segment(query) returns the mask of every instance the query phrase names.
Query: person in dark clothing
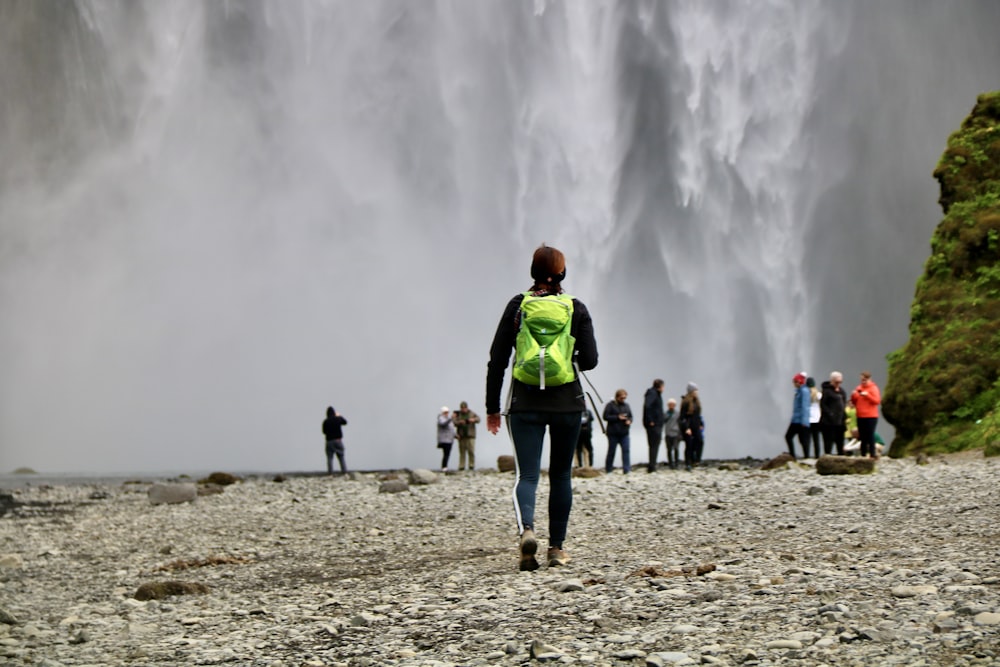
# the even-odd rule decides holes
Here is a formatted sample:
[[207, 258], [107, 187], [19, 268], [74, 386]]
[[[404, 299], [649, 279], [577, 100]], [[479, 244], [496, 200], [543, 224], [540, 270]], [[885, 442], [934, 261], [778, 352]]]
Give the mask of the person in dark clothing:
[[592, 426], [594, 418], [593, 413], [587, 408], [581, 415], [581, 419], [580, 430], [577, 443], [576, 456], [576, 465], [580, 467], [589, 467], [593, 466]]
[[[511, 378], [507, 423], [514, 447], [516, 471], [514, 498], [515, 517], [520, 535], [520, 570], [537, 570], [537, 542], [534, 534], [536, 493], [539, 480], [544, 437], [547, 427], [550, 443], [549, 479], [551, 487], [548, 506], [549, 532], [548, 566], [566, 565], [570, 558], [563, 549], [572, 503], [572, 464], [581, 425], [581, 413], [585, 411], [584, 394], [578, 375], [570, 382], [542, 387]], [[491, 346], [486, 385], [487, 429], [494, 435], [500, 430], [500, 398], [504, 375], [514, 349], [520, 324], [520, 308], [526, 294], [518, 294], [509, 301], [500, 320]], [[534, 296], [563, 295], [562, 282], [566, 274], [565, 256], [556, 249], [543, 245], [534, 252], [531, 267], [531, 276], [534, 282], [528, 293]], [[587, 371], [597, 366], [598, 354], [591, 317], [585, 305], [573, 297], [570, 331], [575, 340], [572, 355], [577, 371]]]
[[820, 403], [821, 413], [820, 423], [822, 431], [825, 454], [830, 454], [835, 451], [837, 455], [843, 456], [845, 454], [844, 439], [846, 428], [846, 408], [848, 400], [846, 393], [841, 386], [843, 378], [841, 372], [835, 371], [830, 374], [830, 380], [822, 382], [822, 391]]
[[810, 433], [809, 426], [809, 413], [810, 397], [808, 389], [805, 385], [808, 377], [803, 373], [797, 373], [792, 380], [795, 388], [793, 399], [793, 413], [784, 437], [790, 455], [795, 459], [794, 440], [797, 435], [805, 457], [808, 458]]
[[622, 464], [623, 474], [631, 473], [630, 452], [630, 436], [629, 432], [633, 419], [631, 408], [626, 401], [627, 393], [625, 389], [617, 389], [615, 399], [607, 404], [603, 413], [603, 417], [607, 426], [608, 451], [606, 457], [605, 470], [609, 475], [613, 470], [616, 451], [620, 445], [622, 453]]
[[343, 440], [342, 426], [347, 425], [347, 420], [331, 407], [327, 407], [326, 418], [321, 426], [326, 439], [325, 449], [328, 474], [333, 475], [333, 456], [337, 457], [342, 475], [347, 473], [344, 455], [345, 451]]
[[700, 464], [702, 458], [704, 442], [703, 437], [703, 423], [700, 400], [698, 394], [698, 386], [693, 382], [688, 382], [686, 394], [682, 397], [680, 410], [679, 423], [685, 446], [684, 456], [686, 469], [690, 471], [694, 466]]
[[663, 379], [655, 379], [652, 385], [646, 392], [644, 397], [643, 422], [647, 435], [649, 457], [647, 467], [647, 472], [652, 473], [656, 470], [660, 440], [663, 434], [664, 418], [662, 395], [664, 384]]

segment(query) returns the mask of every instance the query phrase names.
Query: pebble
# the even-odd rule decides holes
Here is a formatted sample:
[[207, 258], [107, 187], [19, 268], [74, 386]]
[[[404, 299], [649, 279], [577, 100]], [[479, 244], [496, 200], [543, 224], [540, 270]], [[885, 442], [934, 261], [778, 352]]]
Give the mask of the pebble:
[[[534, 661], [558, 665], [776, 665], [781, 664], [1000, 665], [1000, 577], [995, 576], [995, 511], [1000, 502], [1000, 459], [927, 463], [883, 459], [873, 475], [823, 477], [820, 497], [814, 467], [793, 466], [763, 474], [743, 466], [574, 479], [574, 505], [566, 546], [574, 559], [565, 567], [518, 573], [510, 473], [420, 474], [404, 492], [379, 492], [385, 477], [359, 471], [347, 477], [253, 476], [193, 502], [151, 504], [148, 484], [29, 487], [11, 492], [21, 504], [0, 519], [0, 641], [0, 664], [73, 665], [239, 664], [257, 667], [398, 665], [403, 667], [518, 666]], [[141, 584], [171, 580], [203, 584], [209, 592], [141, 602], [132, 597]], [[539, 549], [546, 549], [547, 480], [542, 481], [537, 502]]]

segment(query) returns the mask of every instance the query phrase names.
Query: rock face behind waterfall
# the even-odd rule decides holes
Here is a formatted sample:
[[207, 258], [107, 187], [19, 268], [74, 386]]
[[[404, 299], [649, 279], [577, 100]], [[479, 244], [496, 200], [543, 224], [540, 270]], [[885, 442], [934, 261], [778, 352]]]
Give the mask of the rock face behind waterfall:
[[948, 146], [933, 174], [941, 185], [940, 203], [945, 215], [931, 239], [931, 253], [917, 286], [911, 310], [908, 344], [889, 355], [889, 373], [882, 406], [886, 419], [898, 429], [890, 451], [892, 457], [915, 451], [937, 452], [984, 447], [987, 454], [1000, 454], [1000, 91], [981, 95], [971, 114], [948, 140]]

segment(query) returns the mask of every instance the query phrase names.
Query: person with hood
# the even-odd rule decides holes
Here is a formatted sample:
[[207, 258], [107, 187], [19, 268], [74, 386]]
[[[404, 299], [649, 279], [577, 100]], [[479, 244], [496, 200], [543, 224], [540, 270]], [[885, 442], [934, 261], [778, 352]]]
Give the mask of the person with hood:
[[700, 464], [702, 458], [704, 443], [704, 423], [698, 390], [698, 386], [693, 382], [688, 382], [686, 389], [686, 394], [682, 397], [679, 418], [679, 425], [685, 444], [685, 450], [684, 454], [686, 470], [691, 471], [694, 466]]
[[454, 441], [456, 433], [453, 419], [450, 410], [446, 405], [442, 407], [437, 419], [437, 447], [442, 450], [442, 461], [441, 468], [442, 472], [447, 472], [450, 454]]
[[[583, 413], [586, 409], [584, 392], [578, 375], [597, 366], [598, 354], [590, 312], [581, 301], [565, 293], [561, 285], [566, 275], [566, 259], [561, 251], [543, 244], [533, 254], [530, 272], [533, 283], [529, 291], [517, 294], [508, 303], [500, 320], [491, 346], [486, 383], [487, 430], [495, 436], [501, 425], [500, 397], [504, 376], [512, 355], [515, 351], [515, 367], [508, 396], [507, 424], [514, 448], [516, 475], [514, 491], [514, 510], [519, 533], [520, 571], [537, 570], [535, 526], [535, 498], [540, 475], [544, 438], [547, 429], [550, 442], [548, 523], [549, 527], [547, 560], [550, 567], [568, 564], [570, 557], [564, 547], [573, 499], [572, 480], [572, 465]], [[573, 363], [568, 380], [559, 384], [534, 384], [517, 371], [519, 341], [527, 343], [521, 324], [528, 331], [522, 307], [530, 297], [530, 302], [560, 303], [569, 306], [569, 336], [573, 342], [569, 356]]]
[[825, 455], [835, 452], [840, 456], [844, 456], [844, 439], [846, 427], [846, 412], [847, 398], [846, 393], [841, 386], [842, 382], [842, 375], [839, 371], [835, 371], [830, 374], [830, 379], [822, 383], [820, 406], [821, 413], [820, 422], [823, 438]]
[[790, 455], [796, 459], [793, 440], [797, 436], [806, 458], [809, 454], [809, 445], [810, 431], [809, 420], [810, 394], [805, 384], [807, 379], [805, 373], [799, 373], [794, 376], [792, 381], [795, 388], [793, 399], [793, 408], [791, 420], [785, 435], [785, 439]]
[[644, 399], [643, 420], [647, 435], [649, 457], [647, 467], [647, 472], [652, 473], [656, 471], [658, 454], [661, 439], [663, 434], [664, 418], [662, 395], [664, 384], [663, 379], [655, 379], [651, 387], [646, 390]]
[[333, 456], [337, 457], [342, 475], [347, 473], [344, 455], [345, 451], [343, 440], [342, 426], [347, 425], [347, 420], [331, 407], [327, 407], [326, 416], [321, 428], [326, 440], [325, 450], [328, 474], [333, 475]]
[[881, 401], [880, 389], [871, 379], [871, 374], [868, 370], [860, 373], [860, 383], [851, 394], [850, 401], [856, 407], [858, 436], [861, 443], [860, 456], [868, 456], [877, 460], [879, 456], [875, 447], [875, 434], [878, 418], [878, 407]]
[[606, 424], [608, 447], [605, 464], [605, 470], [608, 475], [613, 471], [616, 452], [620, 445], [622, 455], [622, 463], [623, 475], [631, 473], [630, 452], [630, 428], [633, 420], [633, 416], [630, 406], [626, 401], [628, 392], [624, 389], [618, 389], [615, 394], [615, 398], [606, 404], [603, 415]]

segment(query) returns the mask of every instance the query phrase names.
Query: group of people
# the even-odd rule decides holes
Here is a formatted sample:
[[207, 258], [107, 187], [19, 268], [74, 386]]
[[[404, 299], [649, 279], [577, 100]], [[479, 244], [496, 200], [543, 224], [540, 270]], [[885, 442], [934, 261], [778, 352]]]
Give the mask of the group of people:
[[823, 441], [823, 454], [846, 455], [848, 448], [845, 444], [845, 438], [858, 438], [860, 454], [878, 460], [880, 443], [876, 431], [881, 392], [868, 371], [861, 372], [859, 383], [849, 396], [842, 387], [843, 377], [839, 371], [833, 371], [828, 379], [817, 389], [813, 378], [802, 372], [795, 375], [792, 380], [794, 387], [792, 418], [784, 436], [789, 454], [795, 458], [794, 440], [798, 438], [804, 457], [810, 457], [810, 443], [817, 459], [820, 455], [820, 436]]
[[[684, 465], [687, 470], [701, 463], [704, 446], [704, 423], [697, 385], [689, 381], [679, 406], [676, 398], [668, 398], [665, 409], [662, 396], [665, 384], [663, 380], [658, 377], [645, 392], [642, 421], [646, 432], [648, 447], [647, 472], [653, 473], [657, 469], [661, 439], [665, 445], [668, 467], [672, 469], [679, 469], [679, 442], [683, 439], [685, 444]], [[603, 417], [607, 425], [608, 450], [605, 461], [605, 471], [610, 474], [613, 470], [617, 452], [620, 448], [623, 474], [631, 473], [630, 430], [633, 419], [632, 409], [626, 401], [628, 395], [626, 389], [617, 389], [614, 400], [605, 405]]]
[[470, 409], [466, 401], [461, 401], [459, 411], [451, 412], [447, 406], [442, 406], [437, 419], [437, 447], [442, 450], [442, 458], [441, 469], [443, 473], [448, 471], [449, 460], [454, 441], [457, 437], [459, 444], [459, 456], [458, 471], [471, 471], [475, 470], [475, 454], [476, 424], [480, 423], [480, 417]]

